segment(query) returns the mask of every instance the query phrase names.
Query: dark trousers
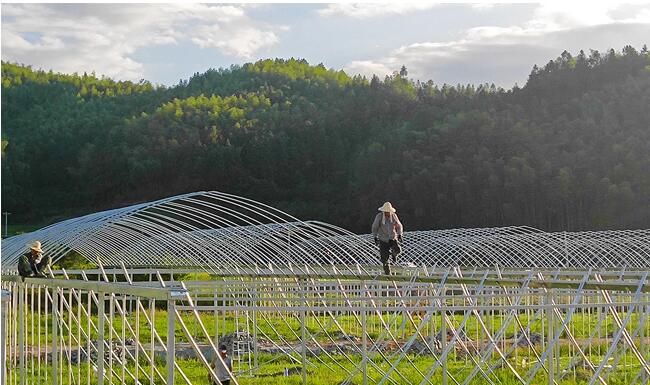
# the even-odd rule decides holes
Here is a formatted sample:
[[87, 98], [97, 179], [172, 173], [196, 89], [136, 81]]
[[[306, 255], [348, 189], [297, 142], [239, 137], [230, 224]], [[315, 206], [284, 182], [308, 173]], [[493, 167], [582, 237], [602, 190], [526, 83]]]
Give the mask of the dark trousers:
[[384, 271], [385, 274], [389, 276], [390, 272], [389, 257], [392, 256], [392, 263], [395, 264], [396, 262], [396, 258], [402, 251], [400, 246], [397, 240], [389, 240], [389, 242], [384, 242], [380, 240], [379, 242], [380, 256]]

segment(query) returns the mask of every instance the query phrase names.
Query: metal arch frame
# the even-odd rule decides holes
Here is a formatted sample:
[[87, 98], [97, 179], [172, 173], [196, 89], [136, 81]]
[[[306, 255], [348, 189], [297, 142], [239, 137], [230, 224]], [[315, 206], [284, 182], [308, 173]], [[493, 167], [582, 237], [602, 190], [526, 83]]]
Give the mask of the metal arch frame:
[[[647, 317], [639, 317], [650, 309], [648, 270], [650, 263], [650, 230], [567, 232], [549, 233], [525, 226], [418, 231], [406, 232], [402, 266], [393, 277], [381, 275], [371, 234], [357, 235], [325, 222], [300, 220], [270, 206], [242, 197], [214, 191], [190, 193], [71, 219], [2, 241], [2, 273], [15, 274], [17, 261], [29, 242], [40, 239], [47, 254], [57, 261], [72, 249], [100, 267], [95, 271], [69, 272], [83, 276], [85, 281], [63, 280], [29, 280], [24, 286], [16, 276], [3, 276], [3, 286], [17, 289], [20, 298], [36, 286], [53, 290], [44, 297], [63, 309], [54, 311], [62, 335], [73, 330], [63, 314], [84, 289], [102, 309], [96, 331], [108, 322], [109, 340], [117, 334], [111, 317], [104, 313], [105, 298], [111, 313], [117, 311], [124, 321], [127, 296], [137, 293], [136, 306], [148, 318], [139, 300], [151, 300], [151, 284], [133, 283], [129, 274], [156, 273], [160, 284], [171, 293], [180, 289], [187, 296], [182, 300], [168, 298], [168, 336], [177, 322], [207, 367], [207, 361], [184, 322], [182, 310], [193, 314], [212, 350], [217, 350], [201, 319], [201, 314], [221, 312], [235, 317], [242, 312], [269, 325], [275, 338], [254, 324], [253, 328], [290, 359], [301, 364], [304, 384], [308, 367], [320, 364], [332, 371], [339, 369], [347, 376], [344, 383], [352, 383], [360, 372], [365, 384], [411, 382], [399, 365], [416, 372], [416, 383], [428, 385], [440, 368], [443, 383], [467, 384], [479, 376], [489, 383], [498, 383], [497, 367], [502, 364], [522, 383], [530, 385], [539, 374], [548, 376], [549, 385], [574, 370], [581, 359], [589, 366], [592, 383], [603, 380], [631, 350], [641, 368], [634, 378], [649, 381], [648, 349], [635, 345], [650, 333]], [[532, 345], [529, 335], [537, 323], [544, 323], [545, 345], [531, 348], [538, 362], [533, 367], [518, 369], [508, 361], [518, 354], [516, 342], [506, 336], [507, 327], [513, 327]], [[604, 358], [596, 365], [587, 349], [598, 342], [602, 328], [607, 333], [607, 318], [612, 316], [620, 327]], [[584, 313], [604, 309], [592, 331], [578, 341], [569, 326], [576, 311]], [[216, 281], [163, 282], [161, 274], [172, 276], [181, 270], [208, 272]], [[574, 352], [563, 373], [554, 369], [563, 365], [554, 359], [563, 332]], [[463, 353], [475, 368], [467, 375], [446, 367], [450, 354]], [[349, 352], [340, 347], [328, 328], [334, 326], [334, 332], [362, 334], [362, 343], [354, 342]], [[427, 369], [420, 369], [410, 355], [416, 341], [424, 346], [416, 356], [429, 355], [435, 362]], [[173, 341], [167, 340], [168, 379], [179, 366], [174, 360]], [[489, 329], [483, 317], [490, 311], [502, 315], [502, 324]], [[466, 339], [470, 320], [476, 321], [476, 335], [484, 345]], [[124, 274], [129, 285], [108, 283], [108, 274]], [[379, 323], [379, 333], [371, 336], [367, 323], [368, 315]], [[440, 339], [434, 330], [423, 332], [440, 318]], [[101, 286], [89, 282], [86, 274], [97, 274]], [[113, 360], [123, 359], [110, 353], [108, 374], [111, 378]], [[643, 321], [630, 333], [632, 315]], [[91, 349], [103, 350], [105, 343], [100, 337]], [[67, 357], [70, 364], [73, 335], [69, 335]], [[152, 342], [164, 343], [153, 327]], [[319, 327], [309, 331], [305, 324], [312, 319]], [[335, 352], [325, 350], [323, 343], [335, 343]], [[614, 358], [614, 366], [604, 369], [609, 357]], [[331, 359], [333, 354], [341, 354], [343, 363]], [[21, 328], [10, 318], [10, 329]], [[117, 336], [117, 343], [125, 345], [124, 337]], [[279, 325], [290, 331], [282, 336]], [[107, 271], [103, 265], [121, 268]], [[360, 364], [352, 355], [363, 357]], [[292, 328], [296, 321], [301, 330]]]
[[[116, 266], [122, 261], [128, 266], [155, 266], [162, 267], [185, 266], [201, 266], [209, 272], [237, 267], [251, 267], [259, 265], [270, 265], [283, 268], [293, 265], [307, 263], [323, 267], [321, 262], [327, 260], [340, 264], [360, 261], [369, 263], [372, 252], [372, 245], [357, 241], [354, 250], [336, 245], [333, 253], [327, 252], [324, 243], [318, 239], [336, 236], [349, 237], [348, 243], [358, 236], [337, 227], [313, 221], [300, 221], [276, 209], [251, 200], [217, 192], [197, 192], [168, 198], [144, 204], [106, 211], [64, 221], [30, 233], [8, 238], [2, 242], [2, 269], [4, 273], [15, 272], [19, 256], [25, 252], [29, 243], [35, 240], [40, 240], [46, 253], [56, 262], [71, 250], [77, 250], [92, 263], [101, 260], [104, 264]], [[300, 241], [306, 239], [314, 240], [319, 246], [304, 250]], [[285, 242], [294, 249], [287, 253], [283, 240], [292, 236], [296, 238], [295, 245]], [[222, 257], [217, 260], [208, 256]]]
[[[215, 191], [184, 194], [122, 208], [113, 209], [63, 221], [33, 232], [5, 239], [2, 243], [2, 273], [15, 273], [18, 259], [31, 241], [40, 240], [46, 253], [56, 262], [71, 250], [76, 250], [91, 262], [117, 267], [121, 262], [130, 267], [146, 266], [161, 267], [199, 267], [210, 273], [267, 266], [273, 269], [287, 269], [299, 265], [309, 265], [329, 276], [332, 265], [345, 266], [360, 264], [365, 272], [375, 273], [376, 250], [371, 241], [371, 235], [357, 235], [333, 225], [317, 221], [302, 221], [270, 206], [249, 199]], [[405, 249], [400, 259], [409, 265], [479, 267], [502, 266], [524, 268], [610, 268], [643, 269], [650, 265], [650, 229], [549, 233], [525, 226], [511, 226], [498, 228], [477, 228], [405, 232]]]

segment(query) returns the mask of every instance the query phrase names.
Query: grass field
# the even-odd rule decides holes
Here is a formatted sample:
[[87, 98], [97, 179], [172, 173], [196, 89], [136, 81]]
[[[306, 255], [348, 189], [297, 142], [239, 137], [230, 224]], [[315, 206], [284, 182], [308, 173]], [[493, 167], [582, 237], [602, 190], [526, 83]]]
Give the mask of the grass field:
[[[306, 320], [306, 330], [319, 341], [329, 341], [329, 335], [347, 335], [359, 337], [363, 331], [356, 318], [350, 314], [335, 315], [337, 323], [332, 322], [332, 318], [324, 315], [308, 316]], [[298, 314], [284, 313], [284, 317], [259, 313], [257, 320], [259, 336], [273, 339], [281, 337], [290, 342], [300, 341], [301, 326]], [[575, 313], [568, 326], [575, 339], [587, 339], [592, 333], [597, 338], [604, 339], [611, 338], [616, 328], [612, 314], [604, 316], [598, 329], [599, 318], [596, 313]], [[385, 333], [384, 323], [393, 329], [397, 338], [405, 338], [412, 335], [421, 321], [414, 316], [415, 327], [401, 311], [393, 314], [368, 315], [366, 319], [369, 338], [374, 339]], [[252, 335], [252, 317], [241, 312], [236, 316], [231, 312], [224, 316], [220, 312], [215, 318], [214, 312], [201, 312], [201, 322], [211, 336], [215, 336], [215, 328], [218, 327], [221, 335], [228, 334], [246, 328], [248, 321], [248, 329]], [[477, 318], [472, 315], [466, 323], [463, 331], [470, 340], [481, 340], [485, 338], [485, 334]], [[530, 317], [525, 314], [518, 315], [522, 323], [532, 333], [538, 333], [543, 339], [544, 333], [542, 321], [531, 313]], [[155, 309], [154, 322], [157, 333], [164, 339], [167, 334], [167, 310]], [[182, 319], [196, 338], [201, 339], [199, 322], [192, 312], [180, 312]], [[488, 314], [481, 317], [488, 330], [493, 333], [499, 330], [505, 320], [501, 315], [492, 316]], [[429, 321], [429, 325], [422, 326], [421, 333], [426, 336], [439, 331], [442, 318], [438, 315]], [[34, 329], [33, 338], [38, 338], [38, 330], [39, 318], [37, 314], [28, 312], [26, 322], [28, 330]], [[140, 340], [149, 341], [152, 331], [141, 311], [140, 320]], [[123, 318], [116, 311], [113, 317], [114, 330], [122, 336]], [[504, 335], [508, 337], [520, 332], [518, 325], [510, 320]], [[626, 329], [631, 331], [637, 328], [640, 314], [634, 313]], [[79, 314], [78, 308], [74, 305], [71, 311], [65, 310], [62, 315], [66, 321]], [[135, 304], [125, 320], [135, 329]], [[188, 342], [187, 338], [178, 326], [175, 332], [177, 342]], [[45, 316], [40, 316], [40, 337], [45, 340]], [[82, 328], [86, 331], [88, 323], [86, 315], [82, 312], [80, 317]], [[456, 326], [462, 322], [463, 315], [455, 314], [452, 321]], [[77, 322], [69, 322], [72, 326], [72, 335], [78, 335]], [[91, 327], [90, 332], [91, 338], [97, 338], [97, 331]], [[97, 315], [91, 315], [91, 322], [97, 326]], [[147, 316], [151, 316], [147, 303], [143, 304], [147, 312]], [[130, 329], [124, 326], [126, 334], [130, 334]], [[51, 315], [47, 322], [51, 325]], [[406, 326], [399, 330], [401, 325]], [[532, 321], [529, 325], [529, 317]], [[648, 323], [646, 329], [650, 327]]]
[[[264, 364], [253, 374], [241, 374], [237, 376], [238, 383], [245, 385], [302, 384], [301, 365], [281, 356], [261, 355], [260, 362]], [[307, 384], [326, 385], [340, 384], [349, 377], [348, 372], [359, 371], [353, 378], [352, 384], [361, 384], [360, 357], [351, 355], [352, 362], [343, 356], [335, 356], [324, 364], [309, 366], [307, 370]], [[390, 375], [391, 383], [398, 384], [420, 383], [424, 374], [428, 375], [435, 361], [432, 357], [423, 357], [409, 356], [413, 363], [405, 363], [398, 366], [396, 371]], [[208, 384], [207, 369], [196, 359], [181, 359], [177, 361], [192, 385]], [[69, 366], [65, 361], [61, 373], [61, 384], [76, 384], [79, 376], [84, 384], [89, 378], [89, 366], [84, 362], [78, 365]], [[36, 365], [33, 371], [29, 360], [26, 367], [28, 383], [43, 384], [51, 384], [52, 367], [43, 365], [39, 376]], [[611, 385], [631, 384], [640, 367], [631, 367], [617, 370], [615, 374], [606, 377], [607, 383]], [[462, 382], [475, 367], [462, 360], [449, 359], [448, 364], [449, 375]], [[557, 381], [557, 385], [587, 384], [591, 372], [581, 367], [567, 374]], [[497, 384], [512, 385], [520, 383], [513, 373], [504, 367], [493, 371], [490, 375], [491, 380]], [[368, 369], [369, 378], [368, 383], [372, 384], [382, 379], [378, 372], [370, 363]], [[429, 378], [432, 384], [440, 384], [443, 379], [439, 365]], [[541, 370], [532, 380], [531, 384], [548, 384], [548, 379]], [[389, 364], [375, 356], [374, 362], [383, 372], [391, 368]], [[146, 373], [151, 373], [151, 367], [143, 362], [140, 368], [139, 378], [141, 383]], [[122, 375], [122, 367], [115, 365], [113, 369], [113, 379], [116, 384]], [[479, 375], [472, 380], [471, 384], [488, 385], [489, 381]], [[165, 362], [158, 361], [156, 366], [162, 376], [166, 375]], [[119, 384], [135, 385], [135, 380], [128, 374], [124, 374], [125, 380]], [[185, 383], [178, 369], [175, 375], [177, 384]], [[91, 383], [96, 383], [96, 371], [90, 366]], [[519, 373], [524, 373], [528, 367], [513, 363]], [[125, 369], [134, 374], [134, 364], [126, 365]], [[285, 377], [285, 368], [289, 374]], [[162, 383], [159, 377], [156, 383]], [[48, 379], [44, 379], [47, 371]], [[450, 378], [449, 383], [453, 383]]]
[[[283, 384], [302, 384], [300, 354], [294, 353], [294, 360], [283, 354], [260, 353], [258, 357], [259, 367], [254, 374], [250, 374], [246, 356], [235, 364], [235, 370], [243, 372], [239, 377], [239, 383], [260, 385]], [[321, 353], [316, 357], [309, 357], [308, 384], [338, 384], [350, 377], [350, 373], [359, 368], [360, 354], [336, 354], [326, 355]], [[594, 333], [598, 322], [597, 314], [577, 313], [571, 318], [570, 329], [580, 344], [592, 334], [596, 339], [588, 349], [589, 359], [597, 365], [601, 362], [610, 344], [614, 329], [612, 315], [604, 316], [599, 333]], [[281, 344], [298, 344], [301, 330], [299, 318], [291, 313], [284, 313], [284, 317], [267, 314], [258, 318], [258, 337]], [[326, 344], [331, 341], [330, 337], [339, 336], [343, 333], [360, 338], [361, 329], [353, 315], [337, 315], [338, 326], [333, 324], [330, 317], [311, 315], [306, 322], [306, 329], [319, 343]], [[436, 359], [430, 355], [409, 354], [402, 358], [397, 371], [390, 376], [396, 384], [419, 383], [430, 370]], [[216, 326], [214, 313], [201, 313], [201, 320], [210, 336], [214, 336], [217, 325], [221, 336], [244, 328], [247, 322], [251, 333], [252, 324], [250, 319], [241, 314], [218, 315]], [[450, 375], [461, 381], [477, 367], [473, 359], [483, 363], [486, 357], [470, 356], [453, 349], [449, 355], [448, 366]], [[629, 384], [640, 369], [638, 362], [628, 351], [612, 374], [608, 376], [607, 384]], [[48, 335], [45, 334], [46, 322], [44, 317], [40, 317], [40, 335], [38, 325], [39, 319], [29, 312], [26, 321], [27, 345], [35, 346], [40, 338], [43, 344], [46, 338], [52, 339], [51, 316], [47, 320]], [[377, 367], [368, 364], [369, 383], [374, 383], [373, 378], [381, 378], [379, 371], [387, 371], [400, 355], [396, 349], [384, 350], [385, 358], [375, 351], [370, 354]], [[208, 384], [207, 371], [197, 359], [180, 357], [177, 361], [192, 384]], [[508, 356], [508, 360], [519, 373], [525, 373], [537, 363], [530, 347], [519, 347]], [[394, 327], [394, 335], [402, 344], [416, 331], [408, 321], [402, 330], [403, 313], [383, 314], [384, 322]], [[557, 382], [562, 385], [587, 383], [592, 374], [588, 368], [577, 365]], [[367, 323], [369, 341], [379, 337], [384, 341], [388, 339], [378, 315], [368, 315]], [[505, 385], [521, 383], [510, 370], [502, 364], [489, 375], [492, 380]], [[70, 314], [78, 315], [78, 308], [73, 307], [72, 312], [64, 311], [63, 317], [73, 328], [64, 330], [62, 343], [75, 346], [76, 342], [69, 337], [81, 334], [76, 322], [70, 322]], [[485, 341], [486, 336], [473, 315], [462, 330], [469, 340]], [[114, 331], [113, 344], [120, 345], [118, 337], [135, 338], [119, 314], [113, 314]], [[190, 332], [199, 343], [207, 343], [192, 312], [182, 312], [181, 316]], [[576, 350], [564, 338], [558, 351], [559, 357], [556, 362], [562, 368], [567, 368]], [[67, 359], [63, 365], [63, 384], [71, 384], [70, 375], [87, 379], [89, 367], [83, 362], [69, 373]], [[167, 331], [167, 312], [157, 308], [154, 312], [155, 331], [166, 341]], [[491, 333], [495, 333], [505, 320], [503, 316], [485, 314], [483, 319]], [[140, 313], [140, 340], [144, 343], [150, 342], [152, 331]], [[425, 337], [439, 330], [441, 317], [437, 317], [421, 330]], [[189, 340], [177, 322], [174, 340], [181, 345]], [[543, 369], [531, 380], [532, 384], [548, 384]], [[541, 320], [531, 322], [531, 332], [544, 336]], [[164, 355], [156, 355], [157, 367], [165, 376]], [[431, 376], [431, 383], [438, 384], [441, 380], [441, 370], [439, 366]], [[634, 314], [627, 329], [632, 332], [637, 326], [638, 314]], [[135, 311], [124, 318], [135, 329]], [[505, 334], [510, 337], [516, 331], [516, 324], [511, 322]], [[491, 383], [479, 375], [470, 384], [487, 384]], [[87, 332], [88, 319], [82, 312], [81, 323], [83, 331]], [[39, 379], [36, 371], [32, 377], [29, 359], [27, 365], [30, 381]], [[499, 362], [498, 354], [494, 353], [486, 359], [493, 364]], [[361, 372], [353, 376], [353, 384], [362, 384]], [[141, 356], [141, 371], [150, 372], [150, 368]], [[462, 315], [456, 314], [452, 322], [457, 326], [462, 320]], [[97, 338], [97, 331], [91, 326], [90, 337], [94, 342]], [[523, 325], [528, 326], [528, 315], [520, 314]], [[116, 378], [121, 376], [122, 367], [114, 367]], [[134, 365], [132, 361], [124, 369], [133, 372]], [[125, 384], [136, 384], [127, 374]], [[50, 384], [41, 372], [41, 384]], [[97, 316], [90, 316], [92, 324], [97, 325]], [[638, 337], [635, 341], [637, 346], [643, 346]], [[176, 383], [183, 383], [179, 372]], [[86, 343], [82, 332], [82, 347]], [[483, 365], [483, 370], [488, 371], [488, 366]], [[108, 339], [108, 327], [104, 333]], [[285, 368], [290, 374], [285, 377]], [[308, 344], [315, 347], [313, 341]], [[536, 347], [541, 352], [539, 343]]]

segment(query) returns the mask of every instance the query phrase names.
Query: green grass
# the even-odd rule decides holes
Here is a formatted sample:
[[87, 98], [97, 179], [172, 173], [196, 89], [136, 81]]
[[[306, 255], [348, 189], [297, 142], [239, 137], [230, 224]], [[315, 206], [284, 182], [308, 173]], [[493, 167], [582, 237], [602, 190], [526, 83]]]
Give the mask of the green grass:
[[[262, 353], [259, 358], [261, 366], [254, 374], [242, 374], [237, 377], [238, 382], [243, 385], [302, 384], [301, 364], [290, 360], [285, 356], [276, 356]], [[362, 384], [361, 361], [360, 356], [352, 356], [352, 362], [338, 354], [331, 359], [324, 358], [326, 364], [307, 366], [307, 383], [315, 385], [326, 385], [339, 384], [349, 377], [348, 372], [359, 371], [354, 377], [352, 384]], [[428, 374], [435, 361], [430, 357], [418, 357], [411, 355], [412, 364], [405, 360], [397, 366], [397, 372], [393, 372], [389, 377], [398, 384], [420, 383], [423, 374]], [[96, 383], [97, 375], [95, 370], [84, 362], [69, 367], [66, 360], [62, 366], [62, 384], [75, 384], [79, 374], [85, 384], [90, 370], [91, 383]], [[178, 359], [179, 365], [193, 385], [208, 384], [207, 372], [202, 363], [194, 359]], [[40, 373], [40, 382], [36, 364], [32, 375], [31, 360], [26, 363], [28, 383], [43, 384], [52, 384], [52, 365], [42, 365]], [[470, 361], [449, 359], [448, 364], [448, 373], [462, 382], [473, 370], [474, 366]], [[617, 385], [630, 384], [640, 367], [629, 367], [617, 370], [605, 378], [608, 384]], [[587, 384], [592, 372], [579, 368], [568, 374], [558, 381], [558, 385]], [[508, 368], [500, 368], [493, 371], [489, 376], [492, 381], [504, 385], [512, 385], [521, 383]], [[136, 384], [127, 373], [124, 382], [120, 379], [122, 375], [122, 366], [114, 365], [113, 370], [113, 382], [128, 385]], [[373, 383], [383, 376], [369, 362], [368, 366], [369, 383]], [[376, 354], [372, 361], [385, 373], [391, 366]], [[541, 369], [531, 382], [535, 384], [546, 384], [549, 380]], [[437, 366], [430, 378], [432, 383], [437, 384], [442, 382], [441, 368]], [[139, 377], [142, 382], [145, 373], [150, 373], [151, 367], [142, 361]], [[473, 378], [471, 384], [486, 385], [491, 383], [480, 375]], [[162, 375], [166, 376], [165, 363], [157, 359], [156, 366]], [[521, 375], [531, 366], [523, 366], [516, 362], [511, 361]], [[175, 384], [184, 383], [177, 369]], [[133, 374], [134, 370], [133, 362], [125, 367]], [[16, 367], [9, 366], [10, 373], [16, 373]], [[289, 370], [289, 375], [284, 377], [285, 368]], [[156, 374], [157, 383], [162, 383]], [[48, 380], [44, 379], [47, 370]], [[69, 376], [73, 377], [72, 383]]]
[[[284, 317], [267, 313], [258, 313], [259, 336], [276, 340], [281, 338], [289, 342], [296, 342], [300, 340], [301, 323], [297, 314], [283, 313]], [[330, 341], [325, 331], [331, 335], [339, 336], [343, 333], [353, 336], [360, 337], [363, 331], [353, 315], [342, 315], [336, 316], [337, 325], [326, 315], [310, 316], [306, 320], [306, 330], [320, 341]], [[374, 339], [380, 337], [387, 338], [383, 324], [389, 325], [396, 338], [400, 339], [409, 337], [415, 333], [416, 327], [401, 313], [383, 314], [383, 323], [378, 315], [368, 315], [366, 319], [369, 338]], [[214, 312], [201, 312], [201, 322], [211, 336], [215, 336], [215, 327], [219, 327], [219, 333], [223, 335], [235, 332], [237, 324], [240, 331], [245, 330], [248, 322], [248, 329], [252, 335], [252, 319], [241, 312], [236, 317], [232, 311], [224, 317], [222, 313], [217, 314], [216, 325]], [[573, 315], [569, 328], [574, 337], [580, 340], [588, 338], [597, 326], [598, 318], [593, 314], [584, 314], [578, 313]], [[486, 336], [476, 317], [472, 315], [465, 324], [464, 333], [472, 340], [486, 340]], [[192, 312], [181, 311], [181, 318], [195, 338], [202, 340], [200, 324]], [[157, 333], [164, 339], [167, 334], [167, 310], [155, 309], [154, 322]], [[602, 323], [600, 334], [596, 332], [595, 337], [606, 338], [617, 330], [612, 316], [608, 315]], [[419, 330], [425, 336], [438, 333], [442, 319], [437, 315]], [[481, 316], [489, 331], [494, 335], [504, 321], [502, 316]], [[525, 328], [530, 327], [532, 333], [538, 333], [543, 339], [546, 335], [539, 318], [528, 325], [528, 317], [524, 314], [519, 316]], [[152, 331], [145, 318], [144, 314], [140, 311], [140, 340], [150, 341]], [[26, 326], [30, 332], [34, 328], [34, 338], [38, 338], [38, 329], [39, 319], [37, 313], [27, 312]], [[132, 337], [129, 328], [123, 325], [121, 315], [115, 310], [113, 317], [114, 328], [121, 337], [123, 326], [128, 337]], [[78, 308], [73, 305], [72, 318], [67, 309], [62, 314], [67, 323], [72, 325], [72, 335], [78, 335], [77, 322], [67, 322], [78, 315]], [[515, 321], [510, 321], [506, 329], [505, 336], [510, 337], [521, 331]], [[634, 313], [627, 327], [628, 332], [634, 330], [638, 326], [639, 314]], [[175, 335], [178, 342], [188, 342], [177, 320]], [[135, 330], [135, 301], [131, 311], [125, 319]], [[45, 340], [45, 316], [40, 316], [41, 338]], [[82, 329], [87, 332], [88, 319], [82, 311], [81, 320]], [[464, 316], [456, 314], [454, 318], [454, 324], [459, 326]], [[50, 310], [47, 327], [51, 329], [52, 315]], [[151, 315], [147, 302], [143, 304], [149, 317]], [[91, 315], [92, 324], [97, 325], [97, 316]], [[91, 338], [97, 338], [97, 332], [91, 328]], [[421, 320], [414, 316], [415, 325], [420, 325]], [[399, 330], [402, 324], [406, 325], [403, 330]], [[86, 303], [85, 297], [81, 302]]]

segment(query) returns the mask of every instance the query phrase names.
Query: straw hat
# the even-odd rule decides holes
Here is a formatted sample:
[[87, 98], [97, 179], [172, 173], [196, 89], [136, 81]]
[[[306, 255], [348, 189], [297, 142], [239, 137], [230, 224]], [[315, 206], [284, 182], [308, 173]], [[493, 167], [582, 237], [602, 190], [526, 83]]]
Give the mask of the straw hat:
[[390, 202], [385, 202], [382, 207], [378, 208], [378, 211], [394, 213], [396, 212], [396, 211], [395, 207], [394, 209]]
[[31, 250], [33, 250], [37, 252], [42, 253], [43, 251], [41, 247], [41, 243], [40, 241], [36, 241], [29, 246]]

